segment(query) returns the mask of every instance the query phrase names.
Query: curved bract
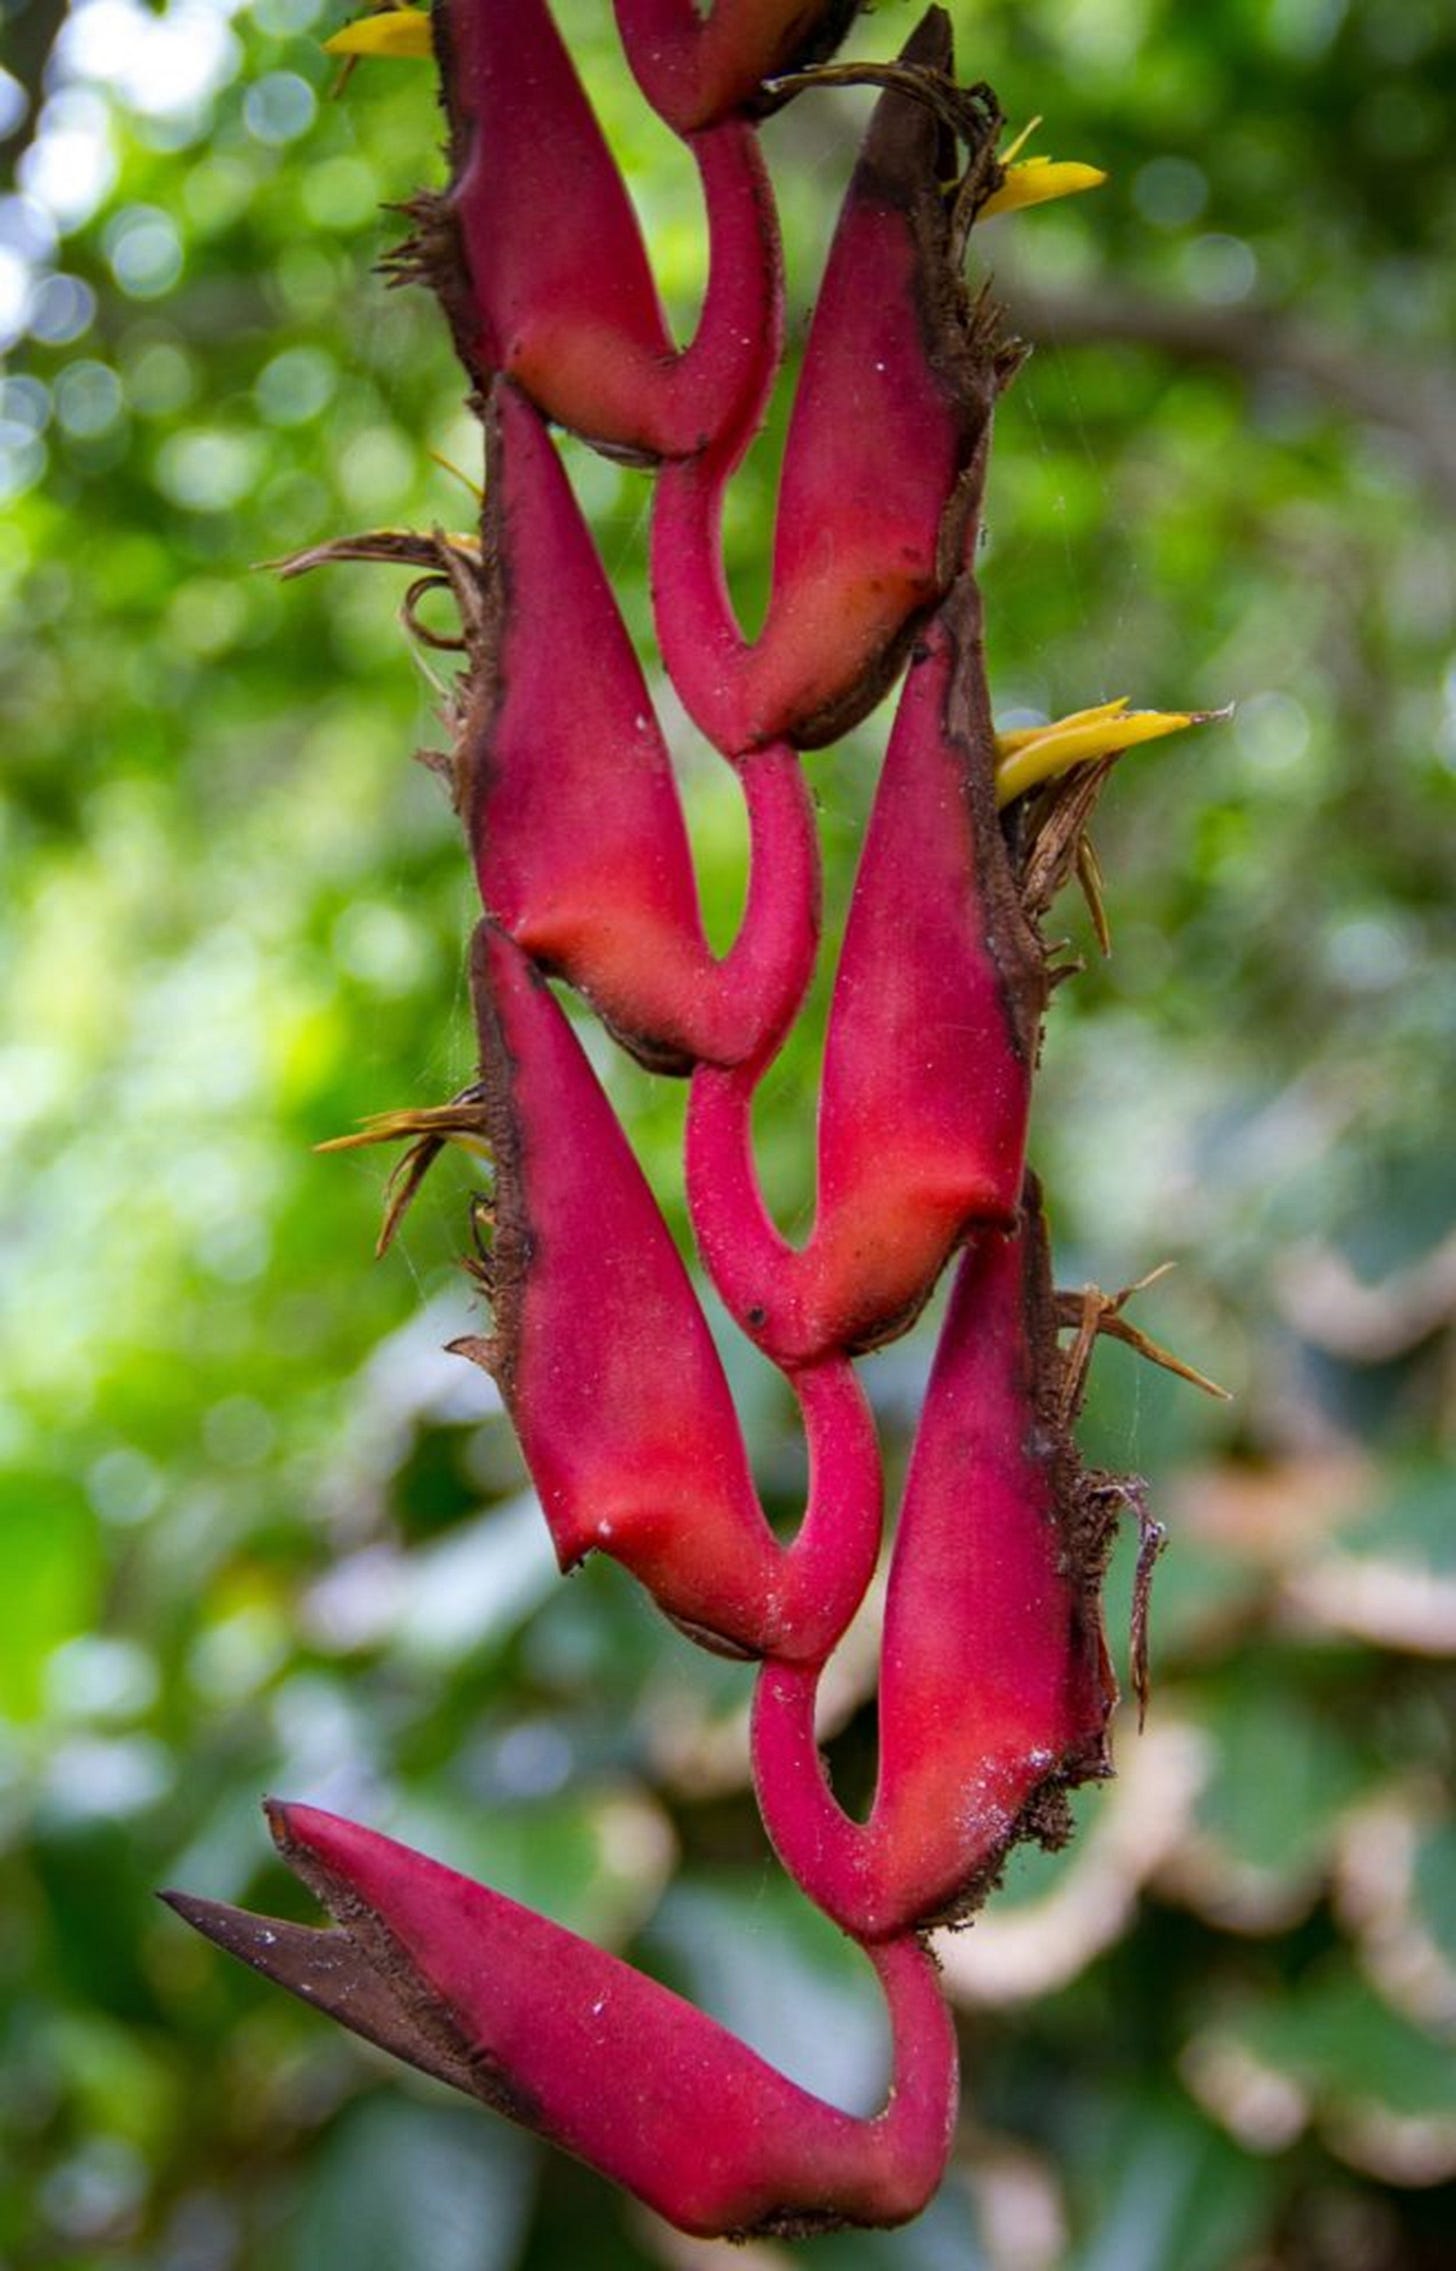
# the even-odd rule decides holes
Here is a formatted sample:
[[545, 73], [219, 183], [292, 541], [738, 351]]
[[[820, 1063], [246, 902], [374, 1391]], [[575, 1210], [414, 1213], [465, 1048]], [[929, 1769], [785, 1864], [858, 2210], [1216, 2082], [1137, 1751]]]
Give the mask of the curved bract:
[[310, 1807], [274, 1805], [269, 1814], [282, 1857], [339, 1920], [338, 1930], [318, 1931], [181, 1895], [168, 1896], [181, 1915], [211, 1939], [359, 2034], [571, 2151], [691, 2234], [737, 2236], [901, 2223], [919, 2212], [939, 2182], [950, 2147], [956, 2101], [955, 2043], [931, 1959], [912, 1936], [873, 1952], [892, 2030], [892, 2066], [884, 2112], [859, 2119], [810, 2096], [682, 1998], [575, 1934], [391, 1840]]
[[800, 1380], [815, 1457], [809, 1506], [798, 1541], [781, 1549], [760, 1510], [726, 1379], [697, 1296], [603, 1090], [538, 970], [500, 931], [480, 926], [471, 970], [480, 1040], [483, 1117], [495, 1159], [494, 1245], [487, 1267], [496, 1328], [488, 1340], [459, 1344], [493, 1373], [511, 1413], [564, 1569], [599, 1549], [632, 1570], [669, 1616], [731, 1652], [821, 1662], [854, 1613], [875, 1566], [880, 1516], [880, 1472], [866, 1409], [842, 1357]]
[[584, 520], [541, 419], [511, 383], [497, 382], [487, 416], [487, 482], [482, 535], [484, 622], [462, 704], [452, 769], [484, 907], [533, 960], [581, 990], [618, 1037], [657, 1070], [760, 1058], [782, 1039], [808, 988], [819, 936], [818, 847], [807, 795], [793, 751], [781, 746], [747, 753], [738, 767], [749, 819], [752, 862], [749, 896], [736, 945], [720, 963], [703, 936], [690, 849], [671, 763], [643, 675]]
[[971, 1910], [1017, 1834], [1065, 1835], [1061, 1794], [1073, 1783], [1108, 1771], [1104, 1730], [1117, 1693], [1101, 1632], [1099, 1592], [1109, 1542], [1107, 1496], [1084, 1475], [1066, 1430], [1042, 1220], [1033, 1204], [1016, 1234], [987, 1236], [960, 1264], [914, 1448], [890, 1566], [881, 1657], [878, 1788], [864, 1824], [841, 1812], [818, 1764], [812, 1727], [817, 1679], [811, 1668], [769, 1665], [760, 1677], [753, 1728], [756, 1780], [770, 1831], [785, 1866], [845, 1930], [868, 1943]]
[[662, 117], [682, 135], [737, 109], [756, 107], [763, 79], [827, 58], [860, 9], [861, 0], [715, 0], [703, 11], [691, 0], [614, 0], [615, 12], [629, 62], [645, 95]]
[[[658, 635], [667, 668], [697, 724], [725, 752], [784, 737], [806, 747], [834, 740], [872, 708], [894, 678], [916, 625], [958, 571], [983, 472], [983, 446], [995, 398], [1019, 356], [970, 303], [955, 264], [943, 183], [954, 162], [946, 131], [926, 103], [893, 88], [879, 99], [844, 202], [808, 337], [785, 445], [767, 618], [756, 641], [743, 640], [721, 568], [721, 525], [725, 486], [742, 450], [739, 432], [665, 469], [658, 485], [653, 534], [653, 584]], [[950, 63], [950, 22], [933, 9], [903, 51], [902, 67], [945, 73]]]
[[[710, 281], [692, 342], [671, 341], [624, 183], [545, 0], [438, 0], [431, 24], [452, 142], [448, 193], [418, 201], [411, 264], [439, 290], [487, 432], [480, 538], [379, 532], [318, 547], [296, 560], [387, 559], [456, 594], [468, 667], [448, 698], [449, 774], [484, 906], [470, 961], [480, 1072], [449, 1105], [385, 1115], [348, 1143], [411, 1135], [386, 1234], [444, 1141], [460, 1138], [491, 1161], [470, 1268], [490, 1303], [489, 1329], [454, 1345], [499, 1382], [563, 1569], [605, 1554], [695, 1643], [755, 1663], [754, 1768], [763, 1818], [796, 1883], [866, 1951], [888, 2010], [893, 2064], [883, 2111], [862, 2119], [808, 2096], [714, 2022], [616, 1957], [390, 1839], [301, 1805], [272, 1809], [281, 1854], [337, 1920], [323, 1931], [171, 1895], [196, 1928], [346, 2026], [575, 2153], [692, 2234], [799, 2233], [915, 2215], [946, 2166], [956, 2100], [955, 2041], [924, 1934], [971, 1912], [1018, 1836], [1063, 1837], [1067, 1786], [1103, 1771], [1113, 1690], [1098, 1601], [1115, 1481], [1083, 1472], [1070, 1439], [1092, 1336], [1121, 1302], [1094, 1295], [1068, 1358], [1024, 1146], [1050, 974], [1037, 921], [1073, 869], [1097, 887], [1081, 833], [1115, 754], [1189, 720], [1110, 704], [997, 740], [971, 558], [994, 404], [1022, 353], [960, 275], [967, 226], [994, 193], [1004, 209], [1053, 191], [1001, 168], [994, 97], [953, 85], [949, 17], [932, 7], [881, 88], [829, 256], [789, 423], [764, 630], [745, 641], [729, 603], [720, 542], [724, 490], [760, 419], [782, 345], [776, 219], [753, 123], [770, 106], [815, 90], [854, 0], [615, 0], [631, 70], [700, 167], [711, 243]], [[809, 989], [820, 933], [818, 840], [798, 754], [859, 720], [905, 672], [833, 978], [819, 1105], [815, 1212], [801, 1245], [780, 1233], [759, 1191], [752, 1109]], [[721, 957], [708, 946], [668, 740], [550, 425], [653, 468], [653, 609], [674, 695], [737, 775], [752, 866], [737, 938]], [[701, 1266], [734, 1322], [782, 1372], [802, 1418], [808, 1482], [794, 1535], [769, 1525], [703, 1301], [557, 985], [651, 1070], [690, 1075], [685, 1186]], [[882, 1451], [854, 1358], [905, 1331], [961, 1254], [910, 1464], [887, 1580], [875, 1800], [859, 1821], [834, 1799], [814, 1735], [820, 1676], [868, 1593], [882, 1539]], [[419, 26], [347, 42], [360, 52], [419, 52]]]
[[697, 452], [726, 429], [752, 431], [777, 365], [782, 319], [778, 232], [767, 177], [750, 127], [731, 118], [692, 137], [709, 230], [710, 274], [697, 333], [680, 353], [670, 337], [626, 188], [544, 0], [440, 0], [434, 19], [450, 127], [453, 179], [447, 198], [422, 207], [419, 261], [438, 286], [466, 366], [482, 386], [498, 371], [511, 375], [547, 415], [604, 447], [649, 461]]
[[700, 1249], [736, 1319], [778, 1363], [806, 1363], [830, 1348], [866, 1349], [896, 1335], [918, 1316], [952, 1250], [975, 1228], [1011, 1225], [1019, 1206], [1032, 1067], [1046, 989], [1040, 947], [1022, 911], [994, 800], [995, 741], [984, 691], [978, 594], [967, 572], [927, 631], [907, 675], [849, 909], [829, 1015], [819, 1113], [817, 1206], [808, 1239], [796, 1249], [778, 1233], [757, 1192], [750, 1123], [759, 1067], [697, 1074], [688, 1128], [689, 1190]]

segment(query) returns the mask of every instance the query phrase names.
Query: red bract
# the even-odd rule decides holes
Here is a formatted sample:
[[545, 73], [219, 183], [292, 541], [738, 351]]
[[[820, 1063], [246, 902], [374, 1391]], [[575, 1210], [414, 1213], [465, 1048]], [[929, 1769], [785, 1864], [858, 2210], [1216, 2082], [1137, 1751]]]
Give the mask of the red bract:
[[978, 595], [966, 575], [927, 634], [907, 678], [856, 881], [829, 1017], [818, 1135], [819, 1183], [815, 1223], [803, 1248], [791, 1248], [765, 1213], [753, 1171], [750, 1119], [757, 1067], [696, 1076], [689, 1129], [690, 1194], [701, 1252], [737, 1320], [778, 1363], [805, 1363], [829, 1348], [867, 1348], [905, 1329], [921, 1308], [953, 1247], [976, 1225], [1010, 1225], [1019, 1202], [1031, 1073], [1044, 991], [1040, 950], [1021, 909], [993, 798], [994, 738], [983, 685]]
[[691, 138], [701, 179], [710, 233], [710, 275], [699, 327], [690, 348], [675, 353], [624, 183], [543, 0], [443, 0], [434, 17], [450, 125], [454, 178], [447, 201], [423, 200], [417, 257], [441, 291], [462, 356], [478, 384], [505, 370], [551, 416], [608, 449], [648, 459], [692, 453], [726, 429], [755, 423], [775, 368], [781, 313], [778, 237], [768, 184], [751, 130], [733, 119]]
[[642, 673], [584, 522], [541, 420], [509, 384], [499, 384], [489, 414], [481, 614], [454, 760], [456, 790], [486, 908], [534, 960], [580, 988], [619, 1037], [649, 1064], [683, 1069], [696, 1062], [735, 1063], [764, 1053], [783, 1036], [810, 981], [818, 934], [818, 843], [797, 760], [786, 747], [752, 752], [738, 766], [748, 812], [752, 853], [751, 889], [737, 945], [717, 963], [703, 938], [690, 852], [672, 769]]
[[[785, 446], [768, 616], [752, 645], [739, 633], [720, 560], [723, 492], [745, 439], [736, 425], [699, 454], [663, 470], [654, 513], [653, 576], [658, 635], [667, 669], [697, 723], [726, 752], [784, 737], [807, 747], [833, 740], [873, 706], [895, 673], [917, 621], [955, 574], [980, 481], [980, 450], [996, 393], [1017, 357], [970, 308], [951, 254], [951, 229], [942, 186], [950, 161], [945, 131], [924, 101], [895, 90], [881, 97], [848, 190], [811, 328]], [[943, 70], [950, 58], [949, 21], [933, 10], [905, 49], [901, 65]]]
[[486, 1268], [496, 1327], [491, 1339], [461, 1345], [495, 1375], [512, 1415], [564, 1569], [597, 1548], [628, 1566], [671, 1617], [732, 1652], [822, 1661], [854, 1612], [873, 1571], [881, 1523], [879, 1465], [863, 1399], [842, 1357], [798, 1378], [812, 1452], [810, 1504], [796, 1545], [780, 1549], [759, 1508], [725, 1377], [694, 1289], [601, 1086], [537, 970], [502, 934], [480, 926], [472, 971], [480, 1033], [484, 1126], [495, 1157], [494, 1245]]
[[815, 1901], [865, 1942], [966, 1912], [1015, 1838], [1030, 1831], [1058, 1842], [1065, 1833], [1064, 1789], [1106, 1769], [1104, 1730], [1116, 1691], [1102, 1638], [1098, 1596], [1108, 1541], [1108, 1496], [1080, 1467], [1067, 1432], [1066, 1383], [1056, 1348], [1042, 1221], [1033, 1203], [1017, 1236], [989, 1236], [961, 1263], [913, 1452], [890, 1570], [881, 1659], [879, 1784], [867, 1822], [854, 1822], [834, 1804], [813, 1742], [814, 1674], [775, 1664], [761, 1675], [755, 1715], [755, 1763], [761, 1800], [779, 1855]]
[[932, 1960], [912, 1936], [873, 1951], [892, 2029], [892, 2074], [884, 2112], [858, 2120], [808, 2095], [679, 1996], [568, 1931], [386, 1838], [305, 1806], [270, 1808], [275, 1838], [286, 1861], [340, 1922], [325, 1933], [174, 1894], [172, 1904], [200, 1931], [369, 2040], [569, 2149], [691, 2233], [807, 2232], [846, 2221], [892, 2226], [919, 2212], [939, 2181], [949, 2149], [956, 2097], [955, 2045]]
[[[457, 1345], [499, 1381], [564, 1569], [596, 1550], [617, 1560], [687, 1635], [713, 1650], [758, 1659], [753, 1769], [775, 1847], [803, 1891], [864, 1947], [885, 1995], [893, 2050], [886, 2110], [862, 2120], [808, 2097], [714, 2023], [628, 1965], [418, 1853], [303, 1806], [273, 1811], [282, 1855], [338, 1919], [321, 1932], [174, 1895], [197, 1928], [348, 2026], [576, 2153], [692, 2233], [802, 2232], [913, 2216], [938, 2182], [952, 2138], [955, 2045], [924, 1931], [970, 1913], [1018, 1836], [1063, 1837], [1067, 1787], [1104, 1771], [1113, 1690], [1097, 1600], [1117, 1483], [1082, 1471], [1069, 1438], [1098, 1307], [1064, 1359], [1040, 1207], [1023, 1165], [1031, 1084], [1050, 979], [1036, 923], [1078, 856], [1109, 751], [1170, 724], [1110, 703], [1013, 750], [993, 734], [971, 553], [992, 408], [1021, 354], [960, 279], [965, 230], [997, 184], [995, 99], [952, 85], [948, 18], [932, 8], [881, 92], [830, 254], [788, 432], [766, 626], [750, 644], [732, 617], [719, 550], [722, 498], [772, 387], [780, 348], [776, 221], [751, 121], [806, 89], [855, 7], [832, 0], [616, 0], [636, 78], [701, 167], [712, 267], [696, 339], [673, 348], [622, 180], [543, 0], [440, 0], [433, 23], [453, 146], [449, 195], [421, 203], [412, 261], [440, 290], [488, 430], [481, 541], [377, 533], [305, 555], [402, 561], [456, 592], [468, 666], [449, 703], [450, 774], [486, 908], [472, 958], [480, 1079], [449, 1107], [385, 1121], [419, 1138], [389, 1224], [449, 1133], [485, 1141], [495, 1169], [471, 1267], [491, 1302], [491, 1330]], [[910, 658], [847, 917], [825, 1038], [813, 1228], [795, 1247], [769, 1218], [756, 1180], [752, 1106], [810, 984], [819, 930], [818, 843], [797, 753], [861, 717]], [[655, 465], [654, 603], [665, 668], [687, 710], [736, 770], [748, 814], [752, 872], [737, 940], [721, 959], [708, 948], [678, 791], [647, 683], [546, 421]], [[786, 1543], [768, 1525], [699, 1293], [553, 983], [565, 983], [649, 1067], [691, 1076], [685, 1183], [701, 1264], [735, 1321], [785, 1373], [801, 1412], [810, 1472], [802, 1523]], [[882, 1457], [854, 1356], [904, 1331], [963, 1249], [915, 1444], [889, 1570], [880, 1684], [878, 1790], [863, 1822], [836, 1803], [815, 1743], [819, 1676], [865, 1596], [880, 1548]]]
[[762, 79], [826, 57], [858, 11], [862, 0], [717, 0], [701, 15], [693, 0], [614, 0], [617, 20], [631, 67], [650, 103], [683, 135], [740, 107], [756, 105]]

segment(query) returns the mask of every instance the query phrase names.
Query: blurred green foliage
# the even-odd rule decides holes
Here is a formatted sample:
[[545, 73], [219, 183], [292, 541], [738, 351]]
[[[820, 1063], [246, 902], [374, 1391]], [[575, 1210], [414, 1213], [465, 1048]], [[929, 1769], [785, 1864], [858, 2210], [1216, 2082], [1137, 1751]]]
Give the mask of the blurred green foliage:
[[[368, 1265], [383, 1168], [309, 1150], [373, 1109], [443, 1097], [469, 1072], [461, 964], [473, 898], [451, 815], [410, 749], [435, 739], [438, 689], [395, 625], [396, 577], [340, 568], [285, 587], [255, 565], [353, 526], [469, 522], [477, 437], [434, 309], [369, 273], [399, 227], [378, 211], [438, 172], [429, 72], [375, 65], [337, 89], [321, 0], [8, 1], [0, 121], [16, 184], [1, 200], [0, 580], [6, 1300], [0, 1322], [0, 2263], [177, 2271], [522, 2271], [708, 2263], [573, 2168], [375, 2059], [192, 1941], [151, 1898], [161, 1883], [306, 1913], [269, 1855], [255, 1800], [271, 1787], [383, 1825], [656, 1966], [817, 2086], [874, 2099], [879, 2033], [857, 1957], [802, 1912], [767, 1861], [743, 1779], [744, 1672], [689, 1653], [610, 1570], [559, 1584], [508, 1433], [482, 1378], [438, 1352], [464, 1321], [462, 1169], [440, 1169], [386, 1265]], [[954, 2178], [918, 2227], [736, 2257], [857, 2271], [1399, 2271], [1447, 2262], [1456, 2203], [1456, 1844], [1450, 1816], [1456, 1603], [1451, 1497], [1450, 813], [1456, 758], [1456, 397], [1441, 358], [1454, 318], [1456, 22], [1437, 0], [955, 0], [964, 70], [993, 80], [1013, 121], [1046, 113], [1040, 146], [1111, 169], [1098, 197], [986, 227], [982, 257], [1038, 350], [1000, 416], [984, 563], [997, 708], [1016, 723], [1128, 692], [1139, 703], [1239, 704], [1233, 723], [1126, 761], [1099, 827], [1117, 950], [1101, 965], [1077, 906], [1065, 926], [1091, 967], [1056, 998], [1036, 1141], [1070, 1282], [1184, 1262], [1142, 1321], [1237, 1391], [1222, 1409], [1111, 1349], [1098, 1358], [1088, 1454], [1144, 1473], [1175, 1538], [1158, 1586], [1153, 1717], [1064, 1856], [1022, 1855], [987, 1918], [946, 1952], [967, 2017], [968, 2106]], [[702, 258], [683, 156], [635, 103], [599, 4], [561, 6], [639, 195], [670, 303], [690, 323]], [[862, 102], [804, 99], [772, 127], [799, 333]], [[729, 782], [679, 733], [714, 935], [732, 932], [743, 844]], [[648, 647], [641, 476], [571, 452], [609, 563]], [[772, 1080], [761, 1123], [766, 1176], [788, 1219], [804, 1204], [813, 1022]], [[814, 760], [835, 906], [843, 904], [884, 720]], [[679, 1090], [600, 1057], [680, 1227]], [[774, 1379], [729, 1351], [769, 1502], [793, 1511], [800, 1456]], [[750, 612], [774, 485], [772, 434], [733, 500], [732, 574]], [[923, 1332], [866, 1367], [888, 1435], [903, 1443], [929, 1356]], [[851, 1647], [839, 1697], [836, 1770], [862, 1774], [874, 1739], [869, 1669]], [[856, 39], [883, 54], [914, 11], [882, 0]]]

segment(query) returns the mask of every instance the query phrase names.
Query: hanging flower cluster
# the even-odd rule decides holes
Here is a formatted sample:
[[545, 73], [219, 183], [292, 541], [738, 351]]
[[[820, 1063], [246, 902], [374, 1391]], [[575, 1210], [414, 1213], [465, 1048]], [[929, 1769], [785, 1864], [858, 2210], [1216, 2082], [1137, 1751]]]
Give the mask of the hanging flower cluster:
[[[962, 275], [975, 220], [1092, 183], [1091, 168], [1001, 161], [995, 97], [955, 83], [948, 16], [932, 6], [895, 64], [834, 65], [854, 0], [614, 0], [620, 38], [643, 95], [691, 153], [703, 185], [711, 266], [696, 334], [674, 345], [626, 189], [545, 0], [444, 0], [367, 19], [337, 44], [350, 52], [435, 55], [449, 124], [450, 186], [418, 201], [404, 265], [437, 289], [484, 421], [487, 468], [480, 538], [362, 536], [307, 556], [404, 560], [455, 593], [468, 665], [452, 701], [449, 775], [485, 907], [471, 955], [479, 1081], [434, 1113], [390, 1115], [366, 1134], [412, 1136], [394, 1215], [442, 1141], [472, 1139], [493, 1165], [472, 1265], [490, 1302], [490, 1333], [458, 1345], [499, 1383], [564, 1570], [595, 1550], [618, 1561], [691, 1640], [758, 1665], [752, 1760], [762, 1815], [785, 1869], [873, 1963], [888, 2008], [894, 2063], [884, 2111], [859, 2120], [806, 2094], [682, 1999], [595, 1946], [382, 1836], [298, 1804], [269, 1809], [280, 1852], [337, 1920], [318, 1931], [179, 1895], [174, 1904], [206, 1934], [355, 2030], [580, 2155], [689, 2232], [742, 2234], [898, 2223], [921, 2209], [942, 2176], [956, 2111], [956, 2049], [926, 1931], [970, 1914], [1017, 1838], [1062, 1839], [1069, 1786], [1105, 1772], [1112, 1683], [1098, 1591], [1124, 1484], [1082, 1468], [1069, 1435], [1097, 1329], [1141, 1340], [1108, 1299], [1056, 1297], [1024, 1133], [1051, 970], [1037, 923], [1074, 867], [1096, 895], [1083, 828], [1114, 755], [1190, 720], [1113, 705], [998, 742], [987, 696], [974, 556], [992, 413], [1022, 354]], [[734, 618], [720, 550], [724, 490], [760, 425], [783, 352], [779, 236], [756, 123], [773, 108], [850, 78], [880, 89], [827, 260], [787, 430], [765, 623], [751, 641]], [[754, 1169], [753, 1101], [805, 999], [821, 932], [816, 824], [799, 757], [857, 724], [899, 679], [900, 693], [834, 976], [819, 1102], [814, 1226], [793, 1245], [767, 1213]], [[676, 696], [742, 787], [752, 864], [739, 935], [721, 958], [707, 944], [678, 791], [646, 681], [550, 431], [556, 424], [651, 473], [655, 632]], [[687, 1268], [551, 981], [573, 988], [634, 1057], [690, 1081], [685, 1180], [700, 1263], [740, 1330], [783, 1372], [802, 1410], [810, 1481], [798, 1534], [782, 1544], [762, 1512], [723, 1369]], [[890, 1555], [880, 1679], [878, 1788], [864, 1820], [837, 1803], [814, 1738], [816, 1688], [878, 1565], [884, 1515], [880, 1448], [854, 1359], [906, 1331], [949, 1266], [956, 1271]]]

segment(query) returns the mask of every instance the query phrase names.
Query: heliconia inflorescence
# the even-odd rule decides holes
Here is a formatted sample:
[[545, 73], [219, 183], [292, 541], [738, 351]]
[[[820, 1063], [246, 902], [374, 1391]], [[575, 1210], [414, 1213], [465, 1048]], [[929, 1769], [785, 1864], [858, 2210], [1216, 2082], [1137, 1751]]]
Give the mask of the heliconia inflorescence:
[[[893, 2067], [884, 2111], [859, 2119], [805, 2094], [693, 2007], [612, 1955], [385, 1837], [301, 1805], [269, 1807], [281, 1854], [337, 1919], [318, 1931], [178, 1894], [173, 1904], [204, 1933], [354, 2030], [580, 2155], [690, 2233], [738, 2235], [898, 2223], [920, 2211], [942, 2177], [956, 2116], [956, 2046], [925, 1933], [970, 1915], [1018, 1837], [1063, 1838], [1067, 1788], [1104, 1772], [1114, 1691], [1098, 1600], [1111, 1527], [1130, 1487], [1083, 1469], [1070, 1439], [1092, 1336], [1121, 1304], [1053, 1294], [1041, 1205], [1023, 1150], [1050, 970], [1038, 919], [1074, 867], [1096, 895], [1083, 829], [1113, 756], [1191, 719], [1112, 704], [998, 742], [986, 685], [974, 557], [992, 411], [1023, 355], [962, 271], [976, 217], [1093, 183], [1091, 168], [1001, 162], [995, 97], [954, 81], [949, 17], [932, 6], [893, 65], [834, 65], [858, 0], [615, 0], [616, 23], [637, 85], [696, 161], [706, 206], [710, 270], [695, 335], [674, 345], [627, 191], [546, 0], [444, 0], [363, 19], [336, 49], [436, 57], [449, 127], [450, 185], [418, 200], [401, 266], [437, 289], [484, 424], [487, 473], [479, 539], [364, 535], [301, 557], [393, 559], [455, 593], [468, 665], [450, 699], [448, 772], [485, 904], [471, 959], [480, 1078], [448, 1107], [386, 1116], [357, 1140], [413, 1135], [390, 1225], [440, 1142], [464, 1135], [489, 1154], [494, 1179], [471, 1267], [489, 1297], [490, 1331], [456, 1345], [493, 1374], [518, 1433], [563, 1570], [594, 1550], [618, 1560], [686, 1635], [759, 1665], [752, 1737], [755, 1785], [774, 1848], [803, 1891], [867, 1952], [888, 2007]], [[746, 639], [730, 601], [720, 545], [724, 492], [761, 422], [783, 355], [781, 255], [757, 122], [782, 103], [855, 78], [880, 89], [830, 251], [787, 429], [764, 627]], [[755, 1097], [806, 997], [820, 938], [818, 839], [798, 755], [858, 723], [898, 678], [903, 681], [837, 962], [825, 1040], [813, 1227], [792, 1244], [759, 1195], [752, 1128]], [[551, 982], [569, 985], [643, 1064], [689, 1078], [686, 1187], [700, 1262], [736, 1323], [788, 1378], [802, 1413], [810, 1475], [799, 1532], [783, 1543], [763, 1514], [721, 1361], [684, 1260]], [[652, 596], [662, 661], [685, 711], [739, 778], [752, 867], [738, 937], [721, 957], [707, 943], [678, 791], [647, 683], [554, 441], [555, 424], [652, 475]], [[956, 1273], [890, 1551], [879, 1691], [879, 1783], [863, 1820], [837, 1803], [815, 1740], [816, 1690], [875, 1573], [884, 1526], [880, 1445], [853, 1359], [909, 1328], [949, 1265]]]

